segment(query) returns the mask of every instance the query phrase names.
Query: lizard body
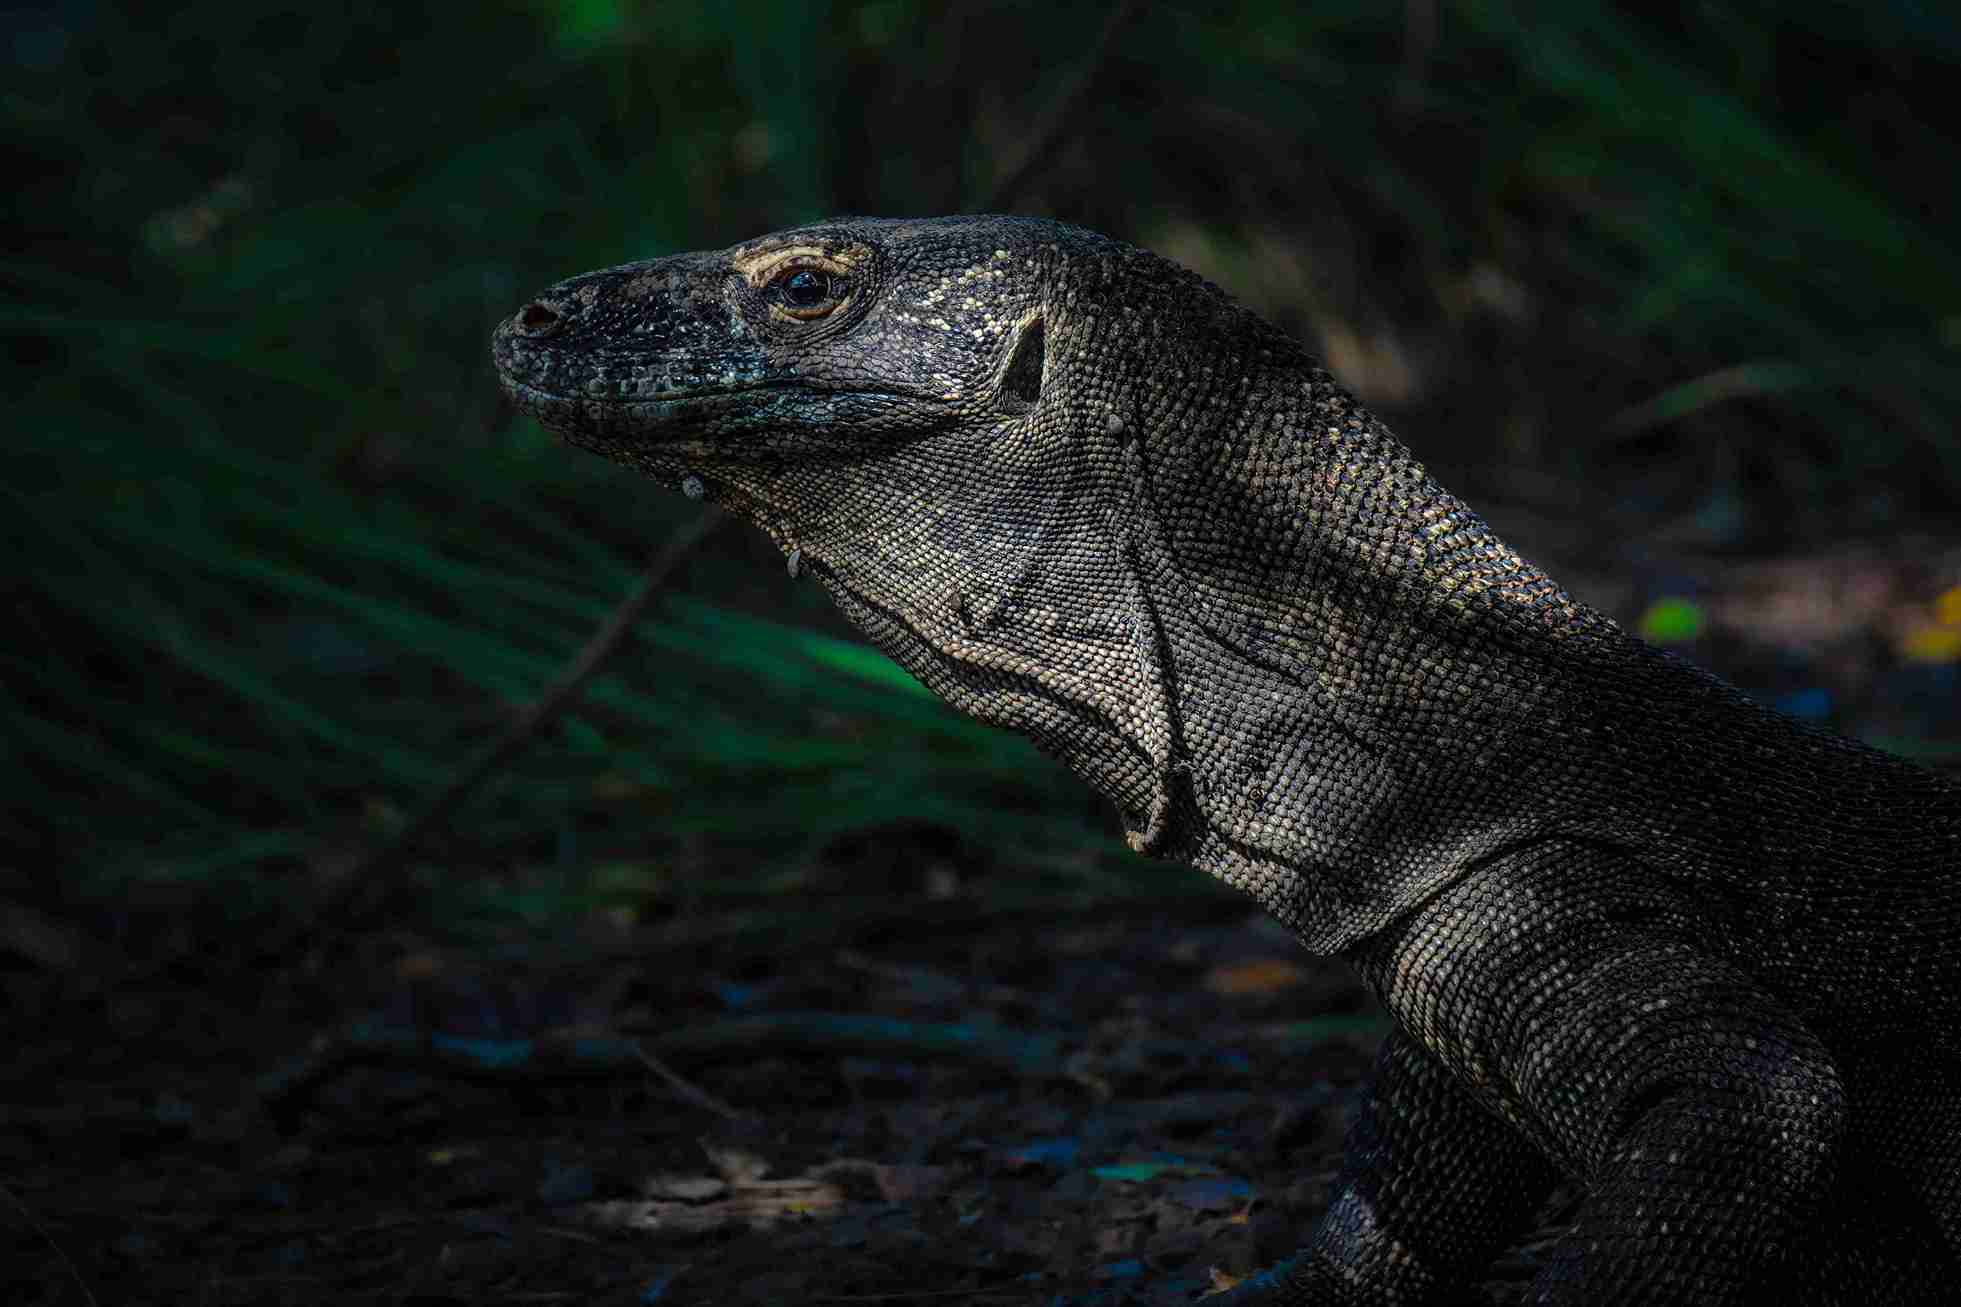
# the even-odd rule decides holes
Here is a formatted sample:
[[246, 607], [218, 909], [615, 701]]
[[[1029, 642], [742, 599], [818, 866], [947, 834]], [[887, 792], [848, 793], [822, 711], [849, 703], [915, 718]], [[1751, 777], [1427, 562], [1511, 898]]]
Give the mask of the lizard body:
[[1582, 605], [1505, 545], [1294, 342], [1175, 264], [1096, 234], [1042, 220], [985, 216], [912, 221], [851, 219], [589, 274], [555, 285], [499, 328], [492, 350], [516, 404], [574, 443], [715, 499], [759, 524], [891, 656], [958, 709], [1029, 736], [1118, 805], [1138, 850], [1195, 865], [1250, 893], [1313, 950], [1355, 964], [1395, 1021], [1351, 1132], [1336, 1199], [1298, 1257], [1217, 1300], [1292, 1304], [1456, 1302], [1564, 1175], [1587, 1195], [1534, 1285], [1535, 1302], [1741, 1303], [1773, 1290], [1800, 1304], [1947, 1301], [1961, 1263], [1961, 790], [1928, 770], [1782, 717]]

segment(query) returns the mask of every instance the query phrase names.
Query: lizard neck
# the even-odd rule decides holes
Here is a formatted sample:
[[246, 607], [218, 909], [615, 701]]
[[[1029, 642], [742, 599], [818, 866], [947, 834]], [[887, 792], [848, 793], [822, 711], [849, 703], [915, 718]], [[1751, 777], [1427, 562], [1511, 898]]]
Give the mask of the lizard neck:
[[1141, 625], [1154, 643], [1169, 738], [1155, 800], [1133, 819], [1132, 846], [1194, 864], [1251, 893], [1318, 952], [1333, 952], [1381, 928], [1481, 856], [1532, 836], [1546, 820], [1542, 778], [1569, 751], [1562, 733], [1580, 711], [1575, 655], [1623, 637], [1609, 620], [1576, 603], [1432, 480], [1383, 427], [1321, 373], [1294, 371], [1256, 384], [1221, 428], [1162, 424], [1142, 441], [1130, 553], [1138, 561]]

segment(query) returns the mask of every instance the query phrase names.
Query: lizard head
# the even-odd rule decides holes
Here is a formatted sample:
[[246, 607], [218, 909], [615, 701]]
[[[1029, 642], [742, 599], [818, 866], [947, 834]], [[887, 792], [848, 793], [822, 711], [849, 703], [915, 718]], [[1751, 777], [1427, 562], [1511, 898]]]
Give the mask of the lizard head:
[[[497, 328], [492, 350], [504, 386], [518, 407], [573, 443], [715, 500], [758, 524], [790, 555], [792, 571], [810, 571], [881, 648], [959, 709], [1030, 735], [1090, 779], [1142, 826], [1171, 750], [1165, 696], [1140, 692], [1154, 634], [1139, 618], [1135, 562], [1124, 557], [1125, 521], [1135, 511], [1124, 446], [1161, 383], [1118, 345], [1132, 333], [1177, 337], [1181, 313], [1222, 310], [1225, 298], [1192, 274], [1091, 232], [1036, 219], [967, 217], [913, 221], [847, 219], [771, 235], [724, 250], [648, 260], [573, 278], [548, 289]], [[1121, 309], [1090, 289], [1143, 259], [1151, 266]]]
[[758, 515], [764, 483], [785, 464], [861, 459], [984, 412], [991, 401], [1025, 410], [1040, 379], [1038, 342], [1033, 376], [1003, 369], [1003, 343], [1039, 311], [1026, 266], [1035, 249], [1001, 250], [968, 221], [901, 223], [849, 219], [776, 234], [720, 251], [653, 259], [579, 276], [551, 287], [496, 330], [492, 349], [505, 387], [519, 407], [572, 442], [661, 477], [695, 476], [728, 505]]

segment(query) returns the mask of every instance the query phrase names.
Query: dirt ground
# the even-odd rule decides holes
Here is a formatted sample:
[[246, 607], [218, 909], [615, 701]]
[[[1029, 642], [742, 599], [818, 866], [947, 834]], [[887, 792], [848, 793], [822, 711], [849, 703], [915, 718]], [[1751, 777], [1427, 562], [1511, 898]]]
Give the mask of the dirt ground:
[[129, 922], [131, 956], [109, 985], [22, 971], [11, 976], [16, 1022], [5, 1129], [7, 1301], [19, 1304], [547, 1303], [1146, 1303], [1187, 1301], [1206, 1285], [1286, 1255], [1329, 1195], [1346, 1092], [1364, 1072], [1382, 1025], [1368, 998], [1340, 966], [1307, 960], [1279, 929], [1234, 900], [1046, 924], [993, 918], [932, 897], [924, 882], [845, 938], [776, 961], [754, 946], [731, 955], [715, 920], [595, 933], [495, 955], [442, 953], [384, 936], [320, 973], [281, 975], [176, 948], [194, 935], [184, 921]]

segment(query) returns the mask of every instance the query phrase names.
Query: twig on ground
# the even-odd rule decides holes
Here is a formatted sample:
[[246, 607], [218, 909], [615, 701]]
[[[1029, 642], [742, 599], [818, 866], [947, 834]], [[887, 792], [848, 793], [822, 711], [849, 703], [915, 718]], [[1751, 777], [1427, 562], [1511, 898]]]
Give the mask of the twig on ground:
[[659, 1076], [683, 1099], [732, 1121], [751, 1120], [750, 1114], [744, 1113], [689, 1082], [668, 1067], [645, 1048], [639, 1039], [627, 1041], [629, 1047], [642, 1064]]
[[91, 1307], [97, 1307], [98, 1301], [67, 1252], [48, 1232], [22, 1200], [4, 1185], [0, 1185], [0, 1196], [4, 1196], [19, 1212], [24, 1220], [59, 1258]]

